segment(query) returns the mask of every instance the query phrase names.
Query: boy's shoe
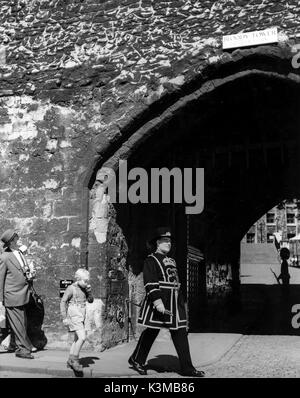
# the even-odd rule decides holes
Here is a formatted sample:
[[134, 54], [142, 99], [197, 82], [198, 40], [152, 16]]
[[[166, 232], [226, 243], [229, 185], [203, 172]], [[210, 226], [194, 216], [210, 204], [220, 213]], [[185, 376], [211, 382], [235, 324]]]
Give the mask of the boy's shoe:
[[67, 362], [67, 366], [68, 368], [72, 368], [73, 364], [73, 359], [71, 359], [69, 358]]
[[74, 355], [70, 354], [70, 355], [67, 362], [67, 367], [72, 368], [73, 362], [74, 358], [75, 359]]
[[134, 360], [131, 355], [128, 361], [129, 365], [136, 371], [140, 374], [143, 375], [147, 375], [147, 371], [145, 367]]
[[72, 369], [76, 372], [82, 372], [83, 370], [83, 368], [81, 364], [80, 364], [78, 359], [71, 359], [69, 358], [67, 362], [67, 367], [71, 368]]

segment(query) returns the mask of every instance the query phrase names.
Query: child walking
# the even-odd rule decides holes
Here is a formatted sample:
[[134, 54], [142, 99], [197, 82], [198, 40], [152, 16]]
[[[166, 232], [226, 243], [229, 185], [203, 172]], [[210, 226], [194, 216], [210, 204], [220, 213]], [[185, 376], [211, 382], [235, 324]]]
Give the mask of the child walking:
[[86, 308], [86, 301], [90, 303], [94, 301], [89, 283], [90, 274], [85, 268], [79, 268], [75, 274], [76, 281], [72, 285], [68, 286], [61, 300], [60, 306], [61, 314], [63, 318], [63, 323], [68, 326], [70, 332], [74, 332], [74, 340], [71, 346], [69, 358], [67, 362], [67, 366], [78, 372], [82, 371], [82, 366], [79, 362], [79, 354], [86, 338], [85, 324]]

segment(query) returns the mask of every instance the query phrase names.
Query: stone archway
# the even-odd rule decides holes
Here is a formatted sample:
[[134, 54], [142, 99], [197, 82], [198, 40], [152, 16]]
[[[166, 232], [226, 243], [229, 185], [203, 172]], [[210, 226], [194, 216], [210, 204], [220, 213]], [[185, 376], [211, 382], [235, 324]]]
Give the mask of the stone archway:
[[[119, 159], [127, 159], [132, 167], [143, 165], [148, 168], [155, 163], [162, 167], [167, 165], [171, 167], [180, 158], [177, 149], [180, 142], [182, 166], [188, 158], [189, 148], [193, 148], [190, 164], [205, 168], [208, 182], [205, 188], [206, 200], [206, 209], [193, 223], [194, 240], [205, 253], [207, 262], [216, 261], [230, 263], [233, 271], [233, 288], [238, 294], [239, 286], [239, 242], [244, 232], [251, 224], [272, 201], [285, 196], [289, 187], [295, 191], [291, 184], [291, 170], [295, 169], [299, 147], [299, 139], [296, 133], [298, 124], [295, 114], [299, 100], [299, 76], [293, 73], [289, 57], [274, 53], [274, 48], [265, 48], [265, 52], [259, 50], [239, 52], [226, 64], [209, 72], [211, 78], [185, 87], [170, 100], [163, 102], [160, 110], [154, 106], [147, 117], [143, 116], [130, 133], [126, 131], [119, 145], [114, 144], [112, 149], [106, 153], [94, 168], [93, 182], [97, 172], [102, 166], [117, 169]], [[110, 267], [107, 262], [108, 241], [110, 228], [106, 218], [102, 225], [107, 231], [106, 245], [102, 247], [93, 244], [95, 237], [90, 232], [89, 247], [89, 265], [99, 275], [99, 269], [93, 259], [95, 249], [95, 261], [104, 256], [103, 262], [104, 266], [100, 273], [103, 292], [107, 292], [107, 281], [106, 276]], [[139, 231], [139, 223], [128, 228], [125, 221], [133, 215], [129, 205], [111, 215], [112, 225], [117, 225], [116, 215], [122, 220], [119, 231], [122, 242], [131, 245], [134, 230]], [[285, 124], [278, 124], [277, 112], [271, 119], [272, 107], [283, 109]], [[168, 216], [171, 221], [182, 220], [182, 211], [173, 210]], [[173, 159], [163, 159], [162, 153], [167, 147], [174, 155]], [[230, 115], [235, 122], [235, 127], [232, 132], [226, 116]], [[151, 210], [146, 217], [143, 206], [139, 211], [136, 205], [137, 214], [143, 214], [149, 222]], [[109, 206], [103, 196], [102, 211]], [[243, 124], [242, 116], [250, 115], [248, 122]], [[141, 241], [133, 243], [137, 248], [145, 237], [142, 233]], [[256, 125], [262, 117], [263, 126]], [[247, 212], [241, 223], [239, 220], [243, 215], [243, 212]], [[90, 184], [95, 191], [96, 187], [90, 180]], [[271, 178], [275, 171], [277, 180]], [[224, 130], [224, 134], [219, 133], [220, 127]], [[183, 232], [181, 243], [186, 238]], [[264, 199], [258, 201], [258, 194]], [[186, 254], [183, 249], [182, 260]], [[181, 145], [183, 136], [185, 145]], [[155, 221], [160, 221], [158, 214]]]

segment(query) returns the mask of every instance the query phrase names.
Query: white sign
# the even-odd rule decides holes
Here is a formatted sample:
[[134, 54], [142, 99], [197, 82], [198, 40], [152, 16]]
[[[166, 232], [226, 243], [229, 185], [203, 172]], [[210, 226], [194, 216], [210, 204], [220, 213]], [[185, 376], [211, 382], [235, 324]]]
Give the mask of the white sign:
[[277, 27], [259, 31], [257, 31], [228, 35], [222, 37], [223, 49], [235, 48], [263, 44], [278, 42], [278, 36]]

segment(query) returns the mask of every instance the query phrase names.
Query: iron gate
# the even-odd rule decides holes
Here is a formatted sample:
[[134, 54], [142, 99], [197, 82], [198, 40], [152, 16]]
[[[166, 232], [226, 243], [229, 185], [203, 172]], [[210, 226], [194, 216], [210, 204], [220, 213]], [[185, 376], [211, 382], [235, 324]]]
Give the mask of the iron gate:
[[188, 312], [189, 330], [192, 331], [198, 329], [201, 323], [201, 310], [206, 301], [206, 274], [205, 269], [204, 258], [202, 252], [198, 249], [192, 246], [188, 245], [187, 262], [187, 292]]

